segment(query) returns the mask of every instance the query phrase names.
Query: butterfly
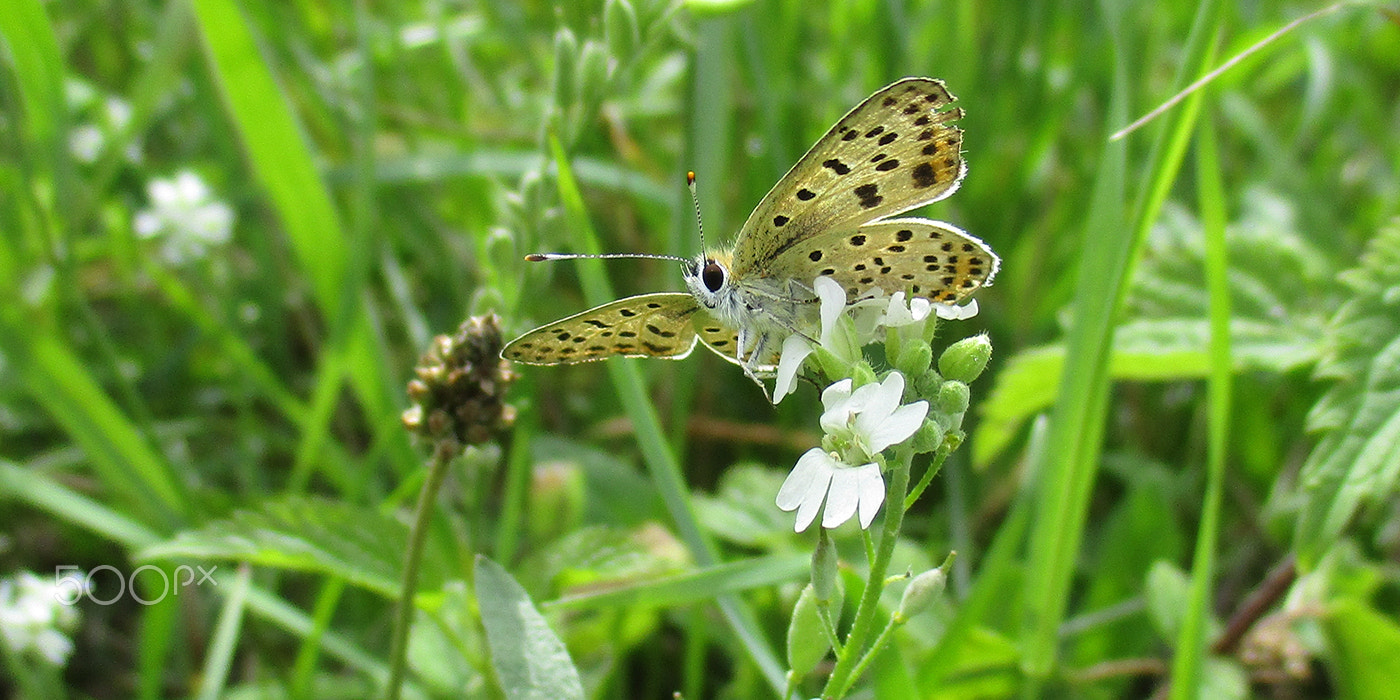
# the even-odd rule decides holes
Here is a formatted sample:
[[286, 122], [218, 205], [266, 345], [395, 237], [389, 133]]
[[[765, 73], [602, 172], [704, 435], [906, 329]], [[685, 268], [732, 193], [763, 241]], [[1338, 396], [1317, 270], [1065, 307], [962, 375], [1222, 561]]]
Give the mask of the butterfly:
[[[657, 255], [610, 254], [596, 257], [644, 257], [679, 261], [687, 292], [643, 294], [608, 303], [529, 331], [504, 346], [501, 356], [525, 364], [554, 365], [600, 360], [613, 356], [685, 358], [698, 341], [743, 369], [762, 388], [760, 377], [773, 374], [784, 338], [794, 333], [809, 335], [816, 324], [817, 302], [811, 285], [818, 276], [829, 276], [846, 290], [848, 303], [870, 296], [899, 291], [952, 305], [992, 282], [1000, 260], [984, 242], [949, 224], [920, 218], [889, 218], [953, 194], [967, 171], [961, 153], [962, 131], [952, 124], [964, 115], [941, 80], [926, 78], [904, 78], [880, 90], [847, 113], [783, 176], [753, 211], [728, 250], [709, 250], [694, 258]], [[555, 260], [590, 256], [536, 253], [526, 260]]]

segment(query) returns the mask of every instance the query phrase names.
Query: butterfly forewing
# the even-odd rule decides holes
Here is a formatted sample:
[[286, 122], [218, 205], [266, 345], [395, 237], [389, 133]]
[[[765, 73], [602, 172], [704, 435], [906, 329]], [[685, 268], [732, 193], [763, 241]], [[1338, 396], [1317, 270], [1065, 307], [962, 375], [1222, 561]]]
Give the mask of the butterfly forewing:
[[910, 218], [887, 220], [864, 225], [852, 231], [819, 233], [796, 243], [770, 263], [774, 275], [787, 278], [814, 279], [820, 275], [832, 277], [847, 290], [848, 301], [852, 301], [875, 287], [890, 293], [900, 291], [946, 303], [958, 302], [990, 283], [999, 267], [999, 259], [982, 241], [949, 224], [923, 219]]
[[655, 293], [625, 298], [537, 328], [510, 342], [502, 351], [502, 356], [510, 360], [531, 364], [551, 365], [595, 361], [614, 356], [680, 359], [688, 355], [694, 347], [696, 335], [692, 319], [700, 309], [693, 296], [687, 293]]
[[823, 232], [846, 230], [941, 199], [954, 192], [966, 170], [961, 155], [962, 132], [950, 123], [962, 117], [961, 108], [944, 109], [954, 100], [941, 81], [927, 78], [909, 78], [892, 84], [871, 96], [836, 123], [765, 197], [742, 228], [737, 239], [733, 271], [738, 277], [766, 269], [769, 262], [806, 238]]

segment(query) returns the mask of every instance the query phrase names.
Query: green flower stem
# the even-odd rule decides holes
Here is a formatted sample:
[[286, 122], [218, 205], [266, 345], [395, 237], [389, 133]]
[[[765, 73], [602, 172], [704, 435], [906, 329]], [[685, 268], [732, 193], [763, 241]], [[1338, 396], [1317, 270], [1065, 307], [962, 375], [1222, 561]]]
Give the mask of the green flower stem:
[[865, 673], [877, 654], [885, 645], [896, 628], [902, 625], [906, 621], [897, 615], [892, 616], [879, 635], [861, 657], [850, 676], [852, 680], [860, 678]]
[[414, 601], [422, 555], [437, 494], [454, 455], [460, 452], [460, 448], [454, 441], [444, 440], [435, 449], [429, 465], [429, 471], [416, 505], [413, 524], [410, 532], [391, 643], [389, 679], [385, 694], [386, 700], [398, 700], [406, 666], [406, 646], [415, 607]]
[[945, 449], [939, 448], [920, 480], [909, 493], [904, 500], [904, 507], [907, 511], [917, 500], [930, 484], [932, 480], [940, 471], [949, 453]]
[[843, 649], [836, 628], [836, 624], [837, 620], [832, 617], [830, 602], [826, 602], [818, 601], [817, 608], [818, 614], [823, 623], [822, 629], [827, 638], [828, 642], [839, 658]]
[[845, 648], [831, 674], [821, 696], [825, 700], [835, 700], [844, 696], [857, 677], [857, 667], [864, 658], [865, 641], [872, 631], [879, 615], [879, 601], [884, 588], [886, 574], [902, 524], [905, 508], [905, 496], [909, 483], [909, 476], [913, 453], [906, 447], [900, 447], [897, 451], [890, 474], [890, 481], [885, 502], [886, 512], [883, 530], [876, 554], [871, 564], [866, 587], [857, 610], [851, 630], [846, 639]]

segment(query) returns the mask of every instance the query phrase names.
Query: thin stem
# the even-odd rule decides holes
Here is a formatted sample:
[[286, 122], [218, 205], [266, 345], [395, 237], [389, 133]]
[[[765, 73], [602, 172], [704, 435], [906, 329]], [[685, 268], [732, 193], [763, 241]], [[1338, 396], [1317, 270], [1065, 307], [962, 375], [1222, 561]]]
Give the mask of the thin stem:
[[839, 658], [821, 696], [825, 700], [835, 700], [844, 696], [856, 678], [854, 674], [867, 638], [872, 631], [879, 613], [879, 600], [885, 584], [885, 577], [902, 524], [905, 508], [905, 499], [913, 453], [908, 448], [900, 448], [892, 467], [886, 499], [886, 512], [883, 530], [876, 554], [871, 564], [866, 587], [845, 645], [846, 653]]
[[934, 455], [930, 464], [917, 484], [911, 489], [904, 502], [906, 511], [916, 502], [926, 488], [930, 485], [932, 480], [940, 471], [949, 453], [946, 449], [941, 447]]
[[406, 645], [415, 607], [414, 602], [421, 559], [437, 494], [453, 457], [459, 450], [454, 441], [444, 440], [435, 449], [429, 465], [429, 472], [416, 505], [414, 521], [410, 531], [391, 643], [390, 662], [390, 672], [385, 696], [387, 700], [398, 700], [406, 664]]
[[870, 647], [861, 657], [851, 675], [852, 680], [858, 678], [864, 674], [875, 657], [888, 641], [895, 629], [904, 623], [897, 616], [893, 616], [886, 625]]

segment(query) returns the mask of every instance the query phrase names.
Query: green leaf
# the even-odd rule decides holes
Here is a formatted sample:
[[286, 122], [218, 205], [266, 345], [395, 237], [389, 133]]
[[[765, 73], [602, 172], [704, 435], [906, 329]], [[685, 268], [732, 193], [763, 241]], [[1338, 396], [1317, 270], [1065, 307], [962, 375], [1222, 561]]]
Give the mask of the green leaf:
[[1382, 229], [1372, 241], [1358, 268], [1341, 274], [1341, 280], [1354, 296], [1338, 310], [1327, 330], [1328, 353], [1318, 365], [1317, 375], [1338, 380], [1309, 413], [1309, 428], [1327, 432], [1305, 462], [1299, 480], [1303, 504], [1295, 533], [1295, 543], [1304, 569], [1314, 564], [1339, 536], [1362, 506], [1389, 496], [1400, 481], [1400, 221]]
[[1189, 580], [1185, 573], [1168, 561], [1156, 561], [1149, 570], [1145, 589], [1147, 609], [1152, 620], [1159, 633], [1164, 639], [1173, 640], [1177, 637], [1181, 621], [1181, 616], [1186, 608], [1189, 592]]
[[478, 555], [475, 568], [476, 593], [491, 653], [492, 663], [506, 696], [512, 700], [565, 700], [584, 697], [581, 681], [567, 650], [537, 610], [524, 590], [501, 566], [484, 557]]
[[1380, 613], [1356, 599], [1344, 599], [1331, 606], [1323, 624], [1331, 648], [1330, 663], [1332, 670], [1331, 677], [1340, 690], [1338, 697], [1362, 700], [1391, 698], [1395, 696], [1396, 679], [1400, 677], [1400, 628], [1391, 617]]
[[[239, 511], [227, 520], [213, 522], [197, 530], [181, 532], [171, 540], [141, 549], [136, 556], [144, 560], [183, 557], [238, 560], [275, 568], [337, 575], [352, 583], [391, 598], [397, 596], [408, 528], [402, 523], [373, 509], [328, 500], [309, 498], [292, 498], [266, 503], [260, 511]], [[431, 545], [426, 549], [420, 575], [425, 591], [440, 588], [447, 567]]]

